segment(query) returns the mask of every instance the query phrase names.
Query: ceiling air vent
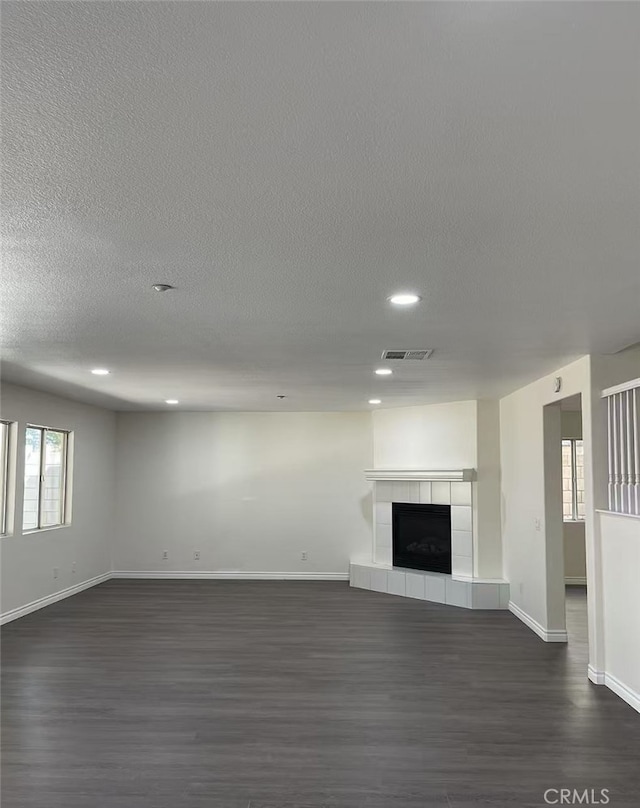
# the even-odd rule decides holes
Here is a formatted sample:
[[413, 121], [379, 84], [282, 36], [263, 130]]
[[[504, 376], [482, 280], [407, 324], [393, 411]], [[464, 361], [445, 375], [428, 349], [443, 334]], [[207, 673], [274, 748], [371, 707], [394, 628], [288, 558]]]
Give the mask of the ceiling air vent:
[[387, 350], [383, 352], [382, 359], [387, 360], [425, 360], [431, 357], [433, 350], [426, 349], [424, 350]]

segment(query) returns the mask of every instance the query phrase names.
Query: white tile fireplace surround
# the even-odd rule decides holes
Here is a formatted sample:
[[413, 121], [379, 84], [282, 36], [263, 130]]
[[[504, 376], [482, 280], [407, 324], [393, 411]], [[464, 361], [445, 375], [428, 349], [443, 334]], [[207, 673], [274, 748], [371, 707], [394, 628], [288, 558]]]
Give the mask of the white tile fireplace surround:
[[[509, 584], [501, 579], [483, 579], [474, 577], [474, 548], [477, 541], [473, 508], [474, 487], [476, 476], [474, 469], [447, 470], [377, 469], [366, 471], [366, 478], [374, 482], [373, 503], [373, 545], [370, 559], [352, 559], [350, 566], [350, 586], [468, 608], [493, 609], [506, 609], [509, 601]], [[396, 568], [392, 567], [392, 505], [394, 503], [409, 503], [451, 505], [452, 575]]]

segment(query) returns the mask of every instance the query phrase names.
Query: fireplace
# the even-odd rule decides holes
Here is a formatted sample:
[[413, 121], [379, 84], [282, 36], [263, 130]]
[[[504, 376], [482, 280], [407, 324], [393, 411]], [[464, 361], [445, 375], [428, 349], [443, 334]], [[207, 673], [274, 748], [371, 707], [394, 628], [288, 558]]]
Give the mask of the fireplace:
[[452, 570], [451, 537], [451, 509], [449, 505], [440, 505], [405, 503], [392, 503], [392, 558], [393, 566], [450, 574]]

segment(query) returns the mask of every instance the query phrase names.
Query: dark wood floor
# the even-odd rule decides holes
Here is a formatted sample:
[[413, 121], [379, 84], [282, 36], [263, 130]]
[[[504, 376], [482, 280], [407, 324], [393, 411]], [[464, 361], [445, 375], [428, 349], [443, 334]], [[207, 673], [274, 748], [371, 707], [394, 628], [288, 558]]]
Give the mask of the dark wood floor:
[[573, 591], [569, 601], [570, 646], [543, 643], [508, 612], [475, 612], [351, 589], [346, 584], [324, 582], [112, 581], [7, 625], [3, 633], [3, 808], [375, 808], [495, 806], [543, 806], [546, 788], [609, 788], [611, 807], [640, 805], [640, 716], [609, 691], [586, 682], [584, 595]]

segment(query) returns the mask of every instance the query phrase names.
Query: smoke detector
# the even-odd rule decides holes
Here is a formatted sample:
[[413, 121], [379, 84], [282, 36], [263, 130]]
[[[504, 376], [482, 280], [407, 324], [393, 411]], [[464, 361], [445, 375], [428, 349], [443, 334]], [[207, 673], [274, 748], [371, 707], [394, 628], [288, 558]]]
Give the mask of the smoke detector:
[[433, 353], [433, 349], [415, 349], [413, 350], [385, 350], [382, 354], [382, 359], [387, 360], [425, 360], [430, 358]]

